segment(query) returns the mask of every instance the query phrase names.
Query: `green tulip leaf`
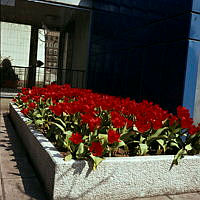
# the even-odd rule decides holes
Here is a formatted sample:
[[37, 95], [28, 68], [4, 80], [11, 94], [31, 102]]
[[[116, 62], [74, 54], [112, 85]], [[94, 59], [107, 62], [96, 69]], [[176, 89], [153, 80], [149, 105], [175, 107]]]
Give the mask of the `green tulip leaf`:
[[165, 140], [161, 139], [157, 139], [159, 140], [156, 140], [163, 149], [165, 153], [167, 146], [165, 143]]
[[184, 149], [180, 149], [176, 155], [175, 155], [171, 165], [170, 170], [172, 168], [174, 164], [177, 165], [178, 165], [179, 159], [180, 161], [181, 157], [182, 159], [186, 152]]
[[62, 128], [64, 127], [59, 124], [54, 122], [51, 122], [51, 124], [53, 124], [59, 128], [64, 134], [65, 130], [66, 129]]
[[43, 120], [36, 120], [35, 123], [37, 125], [42, 125], [43, 124]]
[[93, 170], [96, 170], [97, 166], [104, 160], [103, 158], [91, 155], [90, 156], [93, 161]]
[[159, 135], [160, 137], [160, 134], [164, 131], [168, 129], [168, 127], [163, 127], [165, 128], [161, 128], [157, 130], [154, 134], [148, 137], [148, 140], [154, 139], [158, 137]]
[[102, 142], [102, 144], [107, 144], [108, 142], [108, 135], [106, 134], [99, 134], [99, 136], [98, 134], [99, 138]]
[[173, 141], [171, 141], [170, 144], [171, 147], [177, 147], [179, 149], [180, 148], [177, 142]]
[[141, 151], [140, 155], [144, 155], [148, 152], [148, 148], [147, 144], [139, 144], [140, 148], [140, 153]]
[[69, 137], [68, 138], [72, 136], [72, 132], [70, 131], [64, 131], [64, 134], [67, 136], [65, 137]]
[[121, 132], [121, 136], [122, 136], [128, 133], [127, 126], [128, 125], [125, 125]]
[[125, 142], [123, 141], [119, 141], [121, 142], [117, 143], [116, 148], [123, 147], [121, 146], [126, 146]]
[[80, 157], [80, 154], [81, 156], [84, 152], [84, 144], [82, 143], [80, 143], [78, 147], [78, 149], [76, 153], [76, 156]]
[[40, 114], [36, 114], [36, 115], [37, 118], [41, 118], [43, 116]]
[[67, 161], [68, 161], [72, 159], [72, 154], [68, 154], [70, 155], [65, 156], [64, 160]]
[[175, 134], [181, 132], [182, 128], [178, 128], [173, 131]]
[[54, 119], [60, 122], [61, 122], [62, 126], [66, 128], [66, 124], [63, 120], [59, 118], [56, 118]]
[[191, 144], [189, 144], [185, 146], [185, 149], [188, 151], [192, 150], [192, 148]]
[[33, 123], [33, 120], [28, 119], [30, 120], [26, 121], [26, 124], [29, 125]]

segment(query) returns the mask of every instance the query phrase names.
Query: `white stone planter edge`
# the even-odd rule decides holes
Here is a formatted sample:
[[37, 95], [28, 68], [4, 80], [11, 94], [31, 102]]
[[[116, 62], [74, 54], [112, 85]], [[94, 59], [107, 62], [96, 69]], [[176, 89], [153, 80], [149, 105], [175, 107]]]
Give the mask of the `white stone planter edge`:
[[136, 197], [141, 197], [158, 195], [171, 194], [200, 191], [200, 155], [192, 156], [185, 156], [178, 165], [169, 170], [173, 159], [173, 155], [155, 156], [122, 157], [114, 158], [107, 158], [98, 166], [97, 170], [93, 171], [91, 169], [90, 163], [83, 161], [77, 161], [73, 160], [65, 162], [60, 154], [56, 149], [43, 134], [36, 130], [31, 126], [27, 126], [26, 123], [27, 119], [14, 104], [10, 103], [10, 116], [15, 126], [18, 133], [21, 138], [40, 177], [50, 198], [55, 200], [60, 199], [70, 200], [75, 199], [77, 200], [82, 199], [84, 200], [97, 199], [105, 200], [110, 199], [114, 200], [129, 199]]

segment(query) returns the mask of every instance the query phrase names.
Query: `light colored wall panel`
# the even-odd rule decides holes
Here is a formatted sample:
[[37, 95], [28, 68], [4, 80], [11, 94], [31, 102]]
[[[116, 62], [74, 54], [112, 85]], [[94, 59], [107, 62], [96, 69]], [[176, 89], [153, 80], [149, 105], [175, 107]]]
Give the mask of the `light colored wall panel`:
[[29, 56], [30, 42], [30, 38], [31, 26], [18, 24], [11, 23], [1, 22], [1, 58], [10, 57], [11, 61], [12, 61], [12, 65], [18, 66], [22, 66], [27, 67], [29, 62]]
[[199, 56], [198, 71], [197, 79], [196, 92], [195, 99], [194, 114], [194, 120], [197, 124], [200, 123], [200, 54]]

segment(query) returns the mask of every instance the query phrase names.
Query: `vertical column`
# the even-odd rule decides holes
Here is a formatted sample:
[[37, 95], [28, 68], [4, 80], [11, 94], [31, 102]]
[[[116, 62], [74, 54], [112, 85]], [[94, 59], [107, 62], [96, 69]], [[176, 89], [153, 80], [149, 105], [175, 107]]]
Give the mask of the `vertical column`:
[[57, 84], [62, 84], [62, 77], [64, 73], [62, 72], [63, 70], [62, 71], [63, 67], [63, 55], [65, 43], [65, 32], [63, 31], [60, 32], [59, 47], [59, 51], [58, 60], [58, 64], [57, 79]]
[[31, 32], [30, 47], [29, 58], [29, 62], [28, 79], [28, 85], [26, 85], [30, 88], [35, 85], [36, 73], [36, 68], [37, 56], [38, 40], [38, 28], [34, 26], [31, 26]]
[[196, 122], [200, 122], [200, 88], [200, 72], [199, 74], [200, 66], [199, 68], [200, 62], [200, 5], [199, 1], [193, 0], [193, 6], [191, 14], [191, 23], [189, 33], [188, 44], [189, 42], [188, 49], [187, 63], [186, 70], [185, 83], [184, 92], [183, 105], [189, 109], [192, 117], [194, 117], [194, 118]]
[[200, 123], [200, 56], [199, 54], [199, 59], [198, 70], [197, 79], [197, 83], [195, 97], [194, 113], [194, 117], [193, 115], [194, 120], [197, 124]]
[[194, 115], [195, 104], [195, 100], [197, 84], [198, 65], [200, 53], [200, 42], [189, 40], [188, 52], [186, 68], [185, 77], [184, 93], [183, 100], [183, 106], [184, 106], [190, 110], [191, 117], [195, 116]]

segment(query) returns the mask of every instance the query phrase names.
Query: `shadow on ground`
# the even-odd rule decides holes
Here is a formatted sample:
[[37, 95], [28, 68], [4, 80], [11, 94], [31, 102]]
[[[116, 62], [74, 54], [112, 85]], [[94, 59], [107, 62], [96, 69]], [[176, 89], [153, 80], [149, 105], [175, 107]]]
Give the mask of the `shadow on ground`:
[[11, 121], [10, 121], [8, 112], [4, 112], [3, 113], [1, 109], [1, 123], [0, 138], [1, 168], [2, 180], [4, 187], [5, 193], [4, 195], [6, 200], [16, 199], [25, 200], [48, 200], [41, 183], [40, 182], [37, 177], [39, 177], [38, 175], [32, 166], [33, 166], [23, 146], [23, 145], [14, 128]]

